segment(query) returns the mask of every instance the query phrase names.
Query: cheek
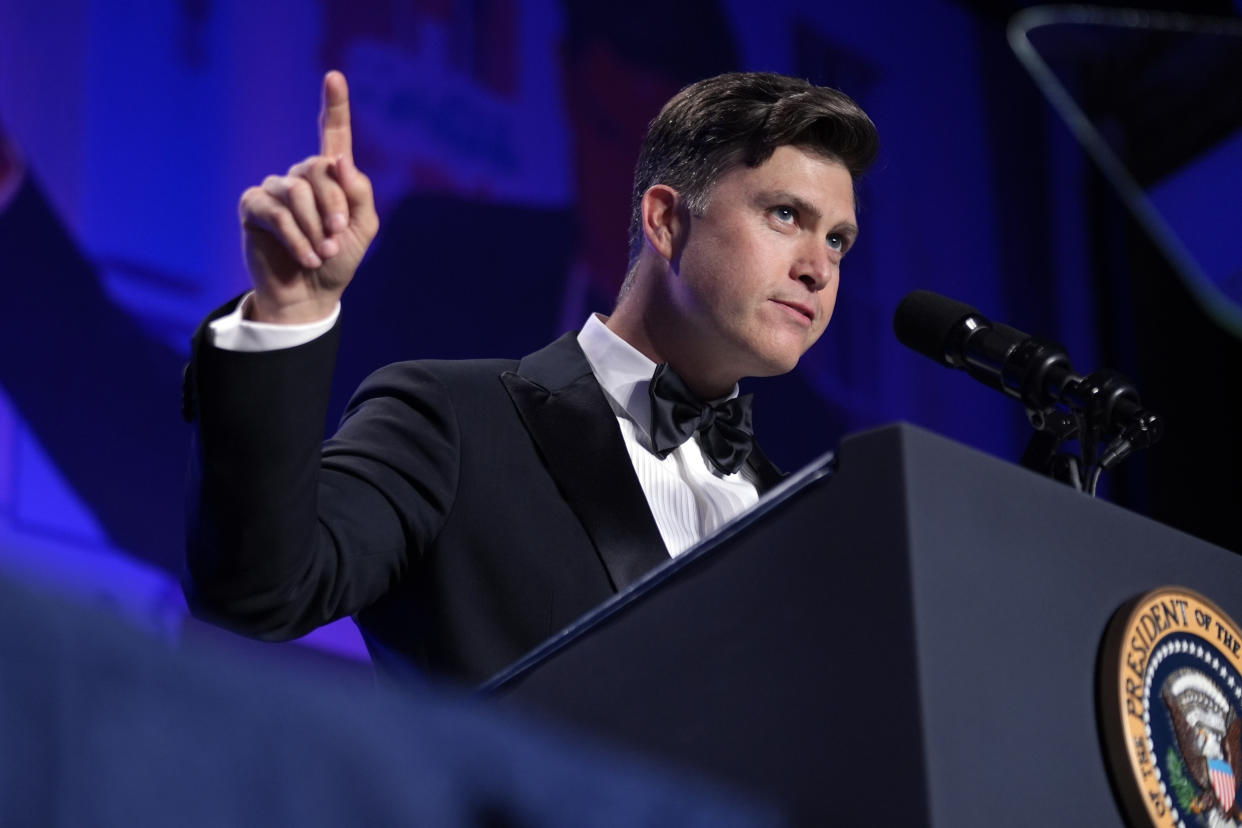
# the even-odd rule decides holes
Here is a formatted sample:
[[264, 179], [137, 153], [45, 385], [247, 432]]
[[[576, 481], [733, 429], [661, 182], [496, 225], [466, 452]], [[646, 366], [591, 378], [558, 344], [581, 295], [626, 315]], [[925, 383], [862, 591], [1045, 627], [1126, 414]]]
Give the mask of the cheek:
[[711, 253], [712, 263], [711, 278], [720, 294], [731, 296], [739, 302], [758, 302], [765, 299], [778, 283], [786, 277], [788, 253], [778, 244], [763, 244], [761, 240], [746, 237], [740, 232], [732, 236], [724, 236], [713, 248]]
[[725, 315], [737, 321], [748, 317], [751, 309], [764, 301], [771, 288], [768, 280], [784, 278], [783, 271], [777, 275], [789, 255], [775, 239], [766, 244], [762, 236], [757, 238], [753, 228], [734, 224], [701, 229], [684, 249], [678, 264], [683, 283], [701, 305], [711, 309], [718, 315]]
[[713, 306], [718, 305], [723, 297], [727, 294], [733, 279], [729, 270], [730, 262], [730, 255], [726, 244], [701, 243], [688, 245], [677, 262], [681, 285], [701, 304]]

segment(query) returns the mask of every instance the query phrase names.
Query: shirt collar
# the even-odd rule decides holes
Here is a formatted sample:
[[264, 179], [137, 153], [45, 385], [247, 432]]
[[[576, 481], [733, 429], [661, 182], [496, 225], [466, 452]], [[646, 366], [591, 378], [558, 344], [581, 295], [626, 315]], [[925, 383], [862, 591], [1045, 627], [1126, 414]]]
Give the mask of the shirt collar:
[[[592, 314], [583, 326], [576, 339], [591, 367], [594, 375], [616, 412], [628, 417], [638, 428], [648, 443], [651, 418], [649, 387], [656, 364], [606, 326], [602, 314]], [[731, 393], [712, 403], [730, 399], [739, 395], [736, 384]]]

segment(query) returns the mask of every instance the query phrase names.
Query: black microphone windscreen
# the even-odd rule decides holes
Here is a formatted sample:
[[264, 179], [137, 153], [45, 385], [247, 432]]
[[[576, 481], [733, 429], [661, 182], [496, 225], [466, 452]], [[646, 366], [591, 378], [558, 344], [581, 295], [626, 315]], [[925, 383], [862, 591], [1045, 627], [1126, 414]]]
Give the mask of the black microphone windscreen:
[[946, 346], [953, 330], [963, 319], [973, 315], [983, 319], [982, 315], [974, 308], [966, 304], [929, 291], [917, 290], [908, 294], [899, 304], [894, 315], [894, 331], [900, 342], [908, 347], [945, 365], [950, 365], [946, 358]]

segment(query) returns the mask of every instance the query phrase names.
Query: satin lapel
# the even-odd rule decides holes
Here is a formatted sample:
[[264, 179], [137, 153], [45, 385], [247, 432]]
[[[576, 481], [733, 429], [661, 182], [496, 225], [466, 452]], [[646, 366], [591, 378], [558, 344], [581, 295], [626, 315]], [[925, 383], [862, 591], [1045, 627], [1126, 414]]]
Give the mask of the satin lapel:
[[616, 590], [623, 589], [669, 558], [623, 442], [614, 415], [572, 333], [521, 360], [516, 372], [507, 372], [500, 377], [563, 496], [584, 525]]

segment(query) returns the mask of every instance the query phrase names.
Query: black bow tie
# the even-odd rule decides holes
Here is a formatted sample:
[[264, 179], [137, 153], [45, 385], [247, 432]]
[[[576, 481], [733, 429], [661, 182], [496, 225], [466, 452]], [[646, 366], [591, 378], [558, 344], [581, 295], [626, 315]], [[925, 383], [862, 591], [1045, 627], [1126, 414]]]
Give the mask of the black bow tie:
[[697, 431], [701, 434], [700, 443], [714, 466], [724, 474], [733, 474], [743, 465], [752, 450], [753, 434], [751, 409], [752, 395], [748, 394], [712, 405], [700, 401], [678, 375], [665, 364], [658, 366], [651, 380], [649, 390], [652, 410], [651, 439], [654, 453], [662, 459], [691, 437]]

